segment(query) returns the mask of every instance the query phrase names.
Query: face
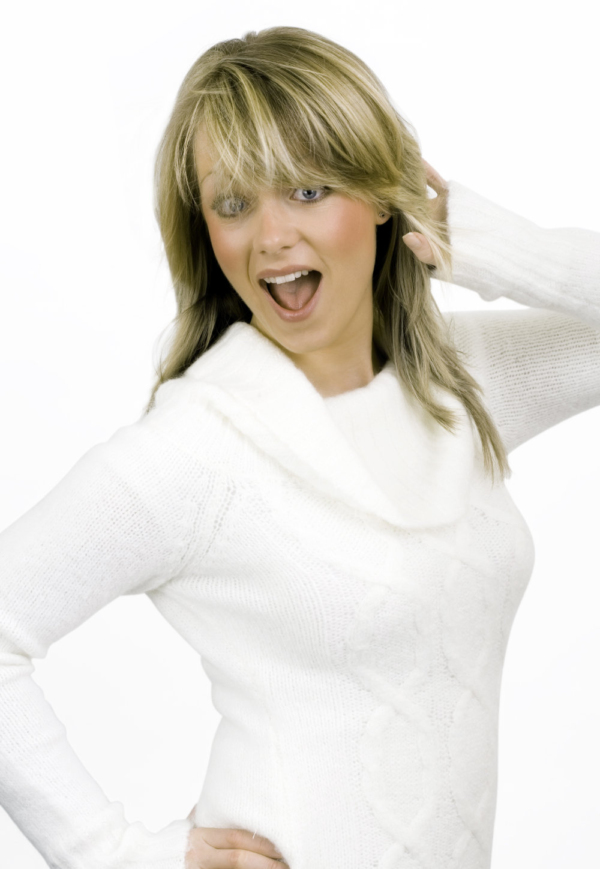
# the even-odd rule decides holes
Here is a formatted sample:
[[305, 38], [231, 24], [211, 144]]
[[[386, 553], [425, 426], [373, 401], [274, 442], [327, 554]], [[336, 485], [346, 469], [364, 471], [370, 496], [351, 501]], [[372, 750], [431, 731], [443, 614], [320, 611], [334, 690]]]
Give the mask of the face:
[[[326, 188], [265, 189], [252, 199], [238, 191], [219, 203], [212, 161], [202, 131], [197, 136], [195, 154], [200, 183], [202, 209], [215, 257], [226, 278], [252, 312], [252, 324], [277, 344], [297, 362], [318, 362], [322, 365], [344, 364], [351, 360], [353, 365], [372, 365], [373, 341], [372, 279], [376, 250], [376, 227], [390, 218], [379, 216], [375, 207]], [[267, 269], [293, 271], [289, 266], [299, 266], [322, 273], [317, 292], [310, 295], [318, 280], [295, 295], [278, 290], [270, 294], [257, 275]], [[291, 316], [287, 307], [302, 308]], [[284, 304], [277, 304], [274, 295]]]

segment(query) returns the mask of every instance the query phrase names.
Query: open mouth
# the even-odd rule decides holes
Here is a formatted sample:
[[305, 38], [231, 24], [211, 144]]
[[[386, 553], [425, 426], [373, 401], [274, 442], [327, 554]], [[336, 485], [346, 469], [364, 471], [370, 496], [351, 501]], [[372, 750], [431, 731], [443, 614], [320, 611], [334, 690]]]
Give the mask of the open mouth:
[[315, 295], [321, 279], [321, 272], [314, 270], [292, 281], [280, 283], [267, 283], [264, 279], [260, 279], [260, 285], [267, 291], [281, 308], [291, 311], [298, 311], [305, 307]]

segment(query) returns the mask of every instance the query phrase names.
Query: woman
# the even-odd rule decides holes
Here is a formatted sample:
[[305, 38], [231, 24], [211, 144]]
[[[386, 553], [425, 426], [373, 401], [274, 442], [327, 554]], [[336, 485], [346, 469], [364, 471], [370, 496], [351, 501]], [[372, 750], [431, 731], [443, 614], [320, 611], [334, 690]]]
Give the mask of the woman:
[[[274, 28], [214, 46], [195, 63], [183, 82], [157, 156], [157, 214], [179, 305], [175, 334], [143, 417], [89, 450], [49, 494], [0, 535], [0, 802], [50, 865], [68, 869], [219, 869], [233, 865], [404, 869], [490, 866], [496, 794], [498, 702], [502, 667], [511, 625], [532, 570], [532, 536], [504, 486], [511, 450], [551, 426], [600, 402], [600, 239], [587, 230], [544, 230], [440, 175], [423, 161], [416, 139], [371, 71], [350, 52], [309, 30]], [[62, 726], [31, 678], [31, 660], [118, 595], [144, 592], [202, 658], [221, 715], [202, 792], [190, 815], [155, 833], [125, 820], [120, 802], [111, 804], [71, 750]], [[475, 290], [488, 300], [504, 295], [529, 306], [528, 310], [440, 315], [430, 293], [431, 266], [437, 276]]]

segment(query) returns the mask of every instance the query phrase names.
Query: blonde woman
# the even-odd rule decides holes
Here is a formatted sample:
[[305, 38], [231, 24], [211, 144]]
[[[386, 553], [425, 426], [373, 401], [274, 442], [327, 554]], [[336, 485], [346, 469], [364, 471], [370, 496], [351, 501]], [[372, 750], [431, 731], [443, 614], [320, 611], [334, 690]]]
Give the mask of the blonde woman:
[[[215, 45], [194, 63], [180, 89], [156, 159], [157, 214], [179, 307], [173, 337], [143, 415], [88, 451], [52, 491], [0, 535], [0, 803], [54, 869], [263, 869], [284, 864], [292, 869], [486, 869], [490, 866], [496, 795], [498, 703], [503, 662], [511, 625], [533, 568], [532, 536], [505, 486], [510, 451], [551, 426], [600, 402], [600, 237], [583, 229], [542, 229], [439, 174], [423, 160], [414, 131], [400, 117], [380, 81], [354, 54], [314, 32], [281, 26]], [[125, 819], [122, 804], [110, 802], [70, 748], [62, 725], [31, 677], [33, 658], [119, 595], [144, 593], [202, 657], [220, 718], [201, 795], [189, 816], [156, 833]], [[492, 299], [506, 295], [528, 309], [440, 314], [430, 292], [431, 273]]]

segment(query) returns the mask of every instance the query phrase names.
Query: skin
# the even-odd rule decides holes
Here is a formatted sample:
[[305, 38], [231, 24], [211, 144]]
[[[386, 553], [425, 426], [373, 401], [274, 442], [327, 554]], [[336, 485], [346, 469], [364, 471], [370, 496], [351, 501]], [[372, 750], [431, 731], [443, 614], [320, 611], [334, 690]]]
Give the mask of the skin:
[[[255, 200], [235, 199], [227, 203], [230, 209], [241, 208], [240, 214], [227, 218], [211, 208], [216, 191], [214, 175], [210, 174], [213, 164], [201, 130], [197, 138], [195, 153], [200, 182], [202, 210], [215, 256], [226, 278], [253, 313], [252, 324], [281, 348], [305, 374], [322, 395], [331, 395], [365, 385], [373, 378], [377, 362], [372, 345], [372, 278], [376, 249], [376, 227], [390, 218], [379, 218], [375, 208], [334, 191], [328, 193], [322, 188], [310, 189], [261, 190]], [[295, 263], [305, 264], [323, 273], [324, 281], [318, 306], [306, 321], [286, 323], [274, 311], [255, 275], [266, 268], [281, 268]]]
[[[214, 165], [204, 132], [201, 128], [195, 142], [195, 159], [200, 180], [201, 206], [215, 257], [226, 278], [252, 312], [251, 324], [276, 343], [306, 376], [322, 396], [326, 397], [364, 386], [371, 381], [382, 365], [373, 342], [372, 278], [376, 252], [376, 228], [390, 219], [389, 213], [381, 217], [374, 206], [322, 188], [311, 189], [262, 190], [253, 202], [243, 198], [232, 198], [215, 210], [214, 199], [218, 191], [212, 170]], [[281, 268], [294, 263], [305, 264], [323, 273], [323, 283], [317, 307], [306, 320], [296, 323], [285, 322], [277, 314], [259, 283], [257, 273], [267, 268]], [[404, 241], [420, 260], [432, 253], [427, 240], [418, 233], [409, 233]]]
[[[428, 186], [435, 191], [436, 196], [429, 201], [432, 216], [441, 222], [447, 223], [448, 217], [448, 182], [426, 161], [422, 157], [422, 162], [426, 171]], [[403, 241], [413, 252], [418, 259], [427, 264], [435, 265], [432, 249], [426, 236], [417, 232], [411, 232], [402, 237]]]
[[231, 867], [242, 867], [250, 869], [289, 869], [288, 864], [278, 857], [278, 853], [270, 840], [245, 830], [222, 828], [205, 828], [200, 827], [192, 829], [189, 835], [185, 865], [186, 869], [231, 869]]
[[[195, 154], [201, 186], [202, 207], [215, 257], [227, 279], [253, 313], [251, 323], [279, 346], [305, 374], [324, 397], [367, 385], [380, 367], [373, 345], [372, 277], [376, 248], [376, 227], [389, 219], [389, 214], [381, 219], [375, 209], [337, 193], [331, 193], [318, 203], [303, 205], [303, 191], [262, 191], [257, 202], [243, 204], [243, 215], [229, 219], [220, 216], [210, 207], [216, 191], [211, 170], [213, 164], [201, 131], [196, 142]], [[290, 868], [270, 840], [242, 829], [194, 827], [189, 836], [185, 869], [228, 869], [235, 865], [249, 869]], [[272, 310], [255, 275], [265, 268], [278, 268], [292, 263], [305, 263], [321, 271], [326, 279], [321, 300], [309, 318], [299, 323], [285, 323]], [[437, 194], [430, 202], [433, 217], [447, 221], [447, 182], [423, 159], [429, 185]], [[435, 264], [428, 238], [412, 231], [403, 237], [404, 244], [424, 263]], [[230, 207], [240, 208], [237, 199]]]

